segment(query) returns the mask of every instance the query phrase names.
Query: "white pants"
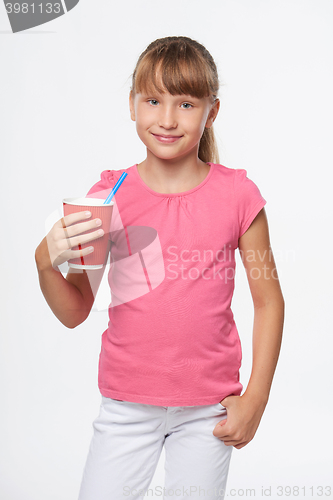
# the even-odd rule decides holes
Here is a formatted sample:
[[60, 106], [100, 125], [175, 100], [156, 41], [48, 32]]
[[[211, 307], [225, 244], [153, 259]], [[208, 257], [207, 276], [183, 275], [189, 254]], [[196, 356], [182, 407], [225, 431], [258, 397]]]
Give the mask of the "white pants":
[[103, 397], [99, 415], [93, 424], [94, 432], [84, 472], [79, 496], [79, 500], [95, 500], [148, 499], [153, 497], [152, 490], [147, 492], [155, 471], [163, 446], [165, 447], [165, 483], [158, 491], [155, 487], [154, 494], [159, 497], [177, 499], [220, 500], [224, 498], [232, 448], [212, 434], [217, 423], [227, 417], [227, 410], [219, 403], [211, 405], [174, 407], [166, 407], [115, 400]]

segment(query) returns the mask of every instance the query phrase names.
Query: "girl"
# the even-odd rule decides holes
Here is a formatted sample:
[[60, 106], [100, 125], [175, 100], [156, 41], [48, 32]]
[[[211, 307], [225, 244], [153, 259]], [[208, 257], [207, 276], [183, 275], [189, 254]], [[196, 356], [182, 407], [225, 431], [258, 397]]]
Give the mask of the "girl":
[[[109, 276], [112, 298], [109, 314], [109, 326], [103, 335], [99, 366], [99, 388], [102, 395], [100, 414], [93, 424], [94, 432], [81, 486], [79, 500], [104, 500], [145, 497], [164, 445], [166, 458], [164, 497], [224, 499], [231, 450], [245, 446], [253, 439], [267, 403], [281, 344], [284, 313], [284, 303], [270, 246], [264, 200], [255, 184], [247, 178], [245, 170], [228, 168], [220, 164], [212, 127], [219, 110], [217, 68], [209, 52], [200, 44], [189, 38], [180, 36], [157, 39], [140, 56], [133, 74], [130, 96], [130, 112], [140, 138], [147, 148], [146, 160], [125, 170], [128, 175], [116, 195], [110, 234], [111, 266]], [[42, 292], [54, 313], [65, 326], [74, 328], [86, 319], [93, 305], [103, 271], [69, 271], [65, 280], [57, 268], [63, 261], [90, 253], [92, 246], [74, 252], [71, 247], [92, 241], [101, 236], [97, 230], [100, 220], [85, 220], [91, 216], [79, 212], [59, 220], [36, 250], [36, 260]], [[246, 270], [254, 305], [253, 364], [250, 380], [244, 393], [239, 378], [241, 348], [238, 333], [230, 306], [234, 287], [235, 251], [238, 247]], [[101, 179], [87, 194], [105, 198], [124, 170], [108, 170], [101, 173]]]

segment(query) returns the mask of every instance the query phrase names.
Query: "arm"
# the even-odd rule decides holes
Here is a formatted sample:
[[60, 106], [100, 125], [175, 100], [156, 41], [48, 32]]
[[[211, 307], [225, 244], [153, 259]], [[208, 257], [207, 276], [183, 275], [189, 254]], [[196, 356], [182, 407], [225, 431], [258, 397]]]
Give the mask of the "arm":
[[[83, 322], [88, 316], [92, 307], [103, 275], [104, 269], [90, 271], [70, 269], [65, 279], [58, 268], [61, 263], [80, 255], [80, 251], [73, 251], [68, 248], [68, 242], [60, 220], [58, 221], [36, 249], [35, 256], [41, 290], [49, 306], [58, 319], [68, 328], [74, 328]], [[64, 217], [64, 219], [72, 247], [96, 239], [101, 236], [96, 232], [78, 236], [81, 232], [97, 228], [95, 220], [73, 225], [69, 225], [84, 219], [81, 212]], [[88, 254], [88, 250], [81, 250], [82, 255]]]
[[214, 434], [224, 441], [226, 445], [232, 445], [239, 449], [253, 439], [268, 400], [271, 386], [280, 351], [284, 318], [284, 301], [277, 275], [276, 267], [270, 245], [268, 225], [265, 211], [263, 208], [254, 220], [249, 228], [239, 240], [239, 247], [243, 263], [246, 270], [254, 307], [253, 342], [253, 363], [250, 379], [246, 390], [242, 396], [229, 396], [220, 402], [227, 408], [228, 419], [221, 422], [214, 430]]
[[[246, 390], [244, 394], [267, 405], [271, 386], [279, 355], [282, 339], [284, 316], [284, 301], [278, 279], [276, 267], [270, 244], [268, 226], [265, 210], [263, 208], [249, 229], [239, 240], [239, 247], [243, 263], [246, 270], [254, 307], [253, 342], [253, 364], [250, 379]], [[255, 253], [255, 259], [253, 259], [253, 249]]]

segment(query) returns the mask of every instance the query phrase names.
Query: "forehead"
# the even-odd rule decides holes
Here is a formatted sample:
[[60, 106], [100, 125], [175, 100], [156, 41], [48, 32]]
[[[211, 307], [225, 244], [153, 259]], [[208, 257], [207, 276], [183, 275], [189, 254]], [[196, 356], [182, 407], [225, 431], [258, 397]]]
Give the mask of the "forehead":
[[200, 74], [199, 67], [190, 68], [188, 64], [184, 63], [169, 61], [159, 61], [156, 65], [151, 61], [148, 60], [141, 63], [137, 72], [134, 83], [134, 92], [138, 93], [159, 95], [162, 96], [167, 95], [199, 98], [207, 96], [211, 94], [208, 83], [205, 80], [204, 75]]

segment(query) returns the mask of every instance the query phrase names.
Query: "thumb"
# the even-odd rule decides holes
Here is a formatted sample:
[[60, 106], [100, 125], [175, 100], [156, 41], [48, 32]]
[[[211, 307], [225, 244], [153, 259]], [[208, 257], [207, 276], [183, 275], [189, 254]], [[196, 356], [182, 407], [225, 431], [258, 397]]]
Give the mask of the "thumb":
[[224, 435], [226, 431], [223, 431], [225, 430], [221, 428], [227, 423], [226, 420], [228, 419], [225, 419], [217, 423], [213, 431], [213, 435], [217, 437], [222, 437], [223, 433]]

